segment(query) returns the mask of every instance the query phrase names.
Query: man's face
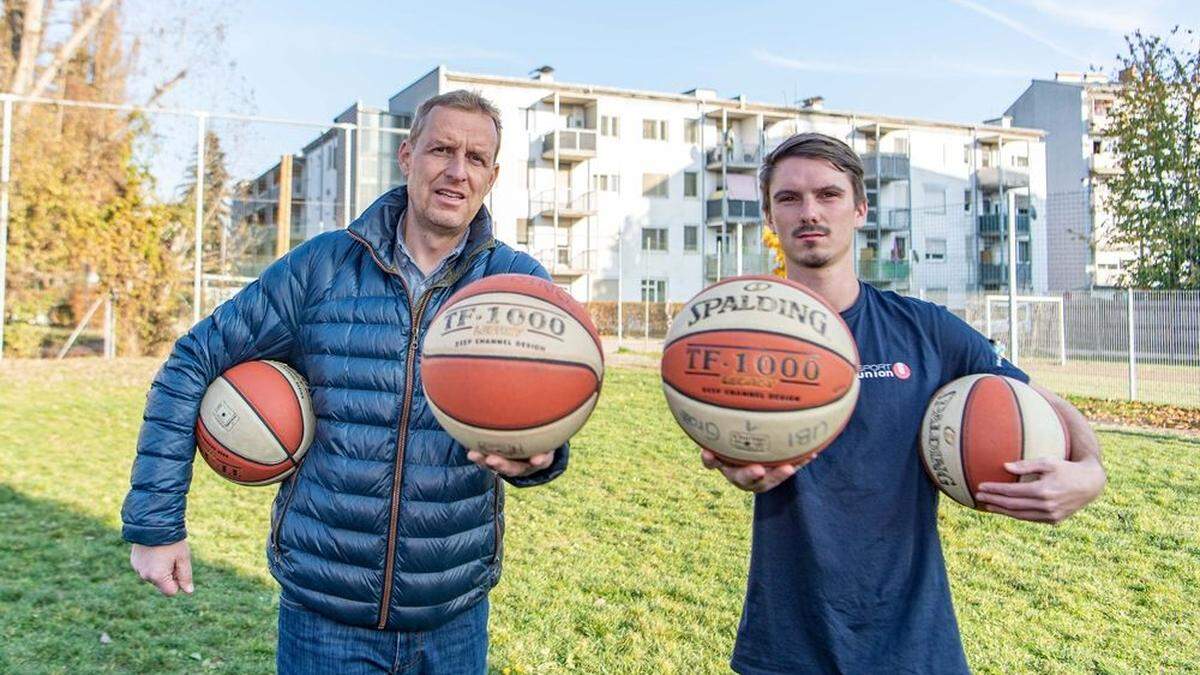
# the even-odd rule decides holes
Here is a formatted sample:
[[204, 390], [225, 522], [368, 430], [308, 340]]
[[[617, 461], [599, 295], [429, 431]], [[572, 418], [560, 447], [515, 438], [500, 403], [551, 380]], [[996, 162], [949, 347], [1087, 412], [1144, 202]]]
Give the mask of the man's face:
[[407, 178], [410, 214], [419, 226], [430, 227], [442, 234], [453, 234], [469, 225], [498, 176], [498, 166], [495, 161], [499, 140], [494, 123], [488, 115], [439, 106], [432, 109], [418, 138], [404, 141], [399, 150], [399, 163]]
[[789, 265], [812, 269], [825, 268], [849, 256], [853, 245], [854, 231], [863, 225], [867, 211], [866, 203], [855, 204], [850, 175], [838, 170], [826, 160], [801, 157], [788, 157], [777, 163], [768, 188], [769, 210], [766, 215], [766, 222], [777, 235]]

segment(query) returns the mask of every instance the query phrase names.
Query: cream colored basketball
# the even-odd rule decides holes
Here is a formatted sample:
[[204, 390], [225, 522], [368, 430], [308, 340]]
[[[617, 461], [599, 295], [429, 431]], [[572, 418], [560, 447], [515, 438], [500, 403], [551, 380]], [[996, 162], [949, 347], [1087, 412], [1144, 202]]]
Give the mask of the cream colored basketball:
[[927, 473], [939, 489], [959, 503], [977, 509], [974, 496], [982, 482], [1016, 482], [1018, 477], [1004, 469], [1004, 462], [1038, 458], [1068, 458], [1070, 437], [1061, 418], [1046, 399], [1031, 387], [1015, 379], [996, 375], [980, 374], [956, 379], [938, 390], [929, 403], [921, 428], [921, 454]]
[[263, 360], [241, 363], [226, 371], [210, 384], [202, 400], [195, 427], [197, 446], [207, 463], [222, 476], [234, 482], [250, 485], [265, 485], [283, 480], [296, 469], [312, 442], [316, 425], [307, 384], [295, 370], [280, 362]]
[[444, 429], [468, 449], [513, 458], [525, 458], [559, 448], [584, 424], [597, 402], [603, 375], [603, 356], [598, 336], [584, 308], [561, 289], [540, 278], [526, 275], [506, 274], [487, 277], [464, 288], [449, 299], [432, 322], [425, 339], [420, 374], [430, 409]]
[[690, 300], [673, 320], [664, 348], [661, 377], [667, 402], [679, 425], [697, 443], [730, 463], [791, 464], [829, 444], [841, 432], [854, 410], [859, 390], [859, 356], [852, 335], [838, 313], [816, 294], [798, 283], [767, 275], [730, 278], [709, 287]]

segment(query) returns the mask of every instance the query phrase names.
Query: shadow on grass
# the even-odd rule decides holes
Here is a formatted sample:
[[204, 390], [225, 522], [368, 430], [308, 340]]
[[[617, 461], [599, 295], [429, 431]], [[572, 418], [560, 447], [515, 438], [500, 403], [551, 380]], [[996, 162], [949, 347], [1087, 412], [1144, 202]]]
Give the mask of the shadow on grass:
[[195, 596], [166, 598], [137, 578], [128, 564], [129, 547], [112, 527], [53, 502], [30, 497], [0, 483], [0, 639], [0, 672], [161, 672], [209, 669], [243, 672], [273, 671], [277, 589], [271, 584], [192, 558], [198, 589]]

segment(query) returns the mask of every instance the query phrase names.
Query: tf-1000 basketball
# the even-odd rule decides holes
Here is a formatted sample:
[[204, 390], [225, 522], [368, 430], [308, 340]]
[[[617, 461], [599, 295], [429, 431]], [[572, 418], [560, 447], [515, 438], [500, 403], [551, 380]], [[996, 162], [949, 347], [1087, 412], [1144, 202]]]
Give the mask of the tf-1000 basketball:
[[829, 444], [841, 432], [853, 412], [859, 393], [859, 356], [852, 335], [836, 310], [803, 285], [774, 276], [734, 277], [710, 286], [689, 301], [675, 318], [665, 341], [661, 373], [667, 402], [678, 423], [694, 441], [729, 463], [775, 465], [794, 463]]
[[920, 439], [923, 463], [929, 476], [941, 491], [963, 505], [978, 509], [974, 496], [982, 482], [1016, 482], [1019, 478], [1004, 468], [1006, 462], [1038, 458], [1067, 459], [1069, 450], [1070, 437], [1062, 419], [1047, 400], [1033, 388], [1015, 379], [996, 375], [980, 374], [957, 379], [945, 385], [933, 395], [923, 419]]
[[206, 461], [218, 474], [236, 483], [248, 485], [264, 485], [282, 481], [295, 470], [311, 444], [314, 432], [314, 418], [307, 384], [301, 376], [285, 364], [265, 360], [245, 362], [229, 369], [210, 384], [203, 399], [195, 428], [198, 449]]
[[432, 412], [446, 431], [468, 449], [511, 458], [526, 458], [556, 449], [582, 427], [598, 401], [604, 368], [601, 342], [586, 310], [563, 290], [548, 281], [528, 275], [504, 274], [486, 277], [463, 288], [448, 299], [432, 322], [425, 339], [421, 367], [422, 383]]

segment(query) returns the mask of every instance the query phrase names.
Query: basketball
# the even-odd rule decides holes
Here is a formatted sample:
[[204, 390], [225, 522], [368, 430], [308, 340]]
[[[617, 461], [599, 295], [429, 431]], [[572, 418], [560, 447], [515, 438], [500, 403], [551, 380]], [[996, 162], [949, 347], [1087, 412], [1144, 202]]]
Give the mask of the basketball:
[[1012, 483], [1019, 478], [1004, 469], [1004, 462], [1038, 458], [1067, 459], [1069, 451], [1069, 433], [1058, 414], [1046, 399], [1031, 387], [1015, 379], [996, 375], [981, 374], [964, 377], [948, 383], [936, 392], [929, 404], [922, 423], [920, 440], [922, 459], [927, 473], [940, 490], [959, 503], [977, 509], [974, 497], [981, 482]]
[[265, 360], [242, 363], [227, 370], [209, 386], [203, 398], [195, 428], [198, 449], [211, 468], [227, 480], [244, 485], [265, 485], [282, 481], [295, 470], [311, 444], [314, 432], [314, 418], [307, 384], [301, 376], [285, 364]]
[[599, 337], [585, 309], [558, 286], [539, 278], [521, 274], [500, 274], [478, 280], [452, 295], [434, 318], [425, 338], [420, 375], [430, 408], [442, 427], [467, 449], [521, 460], [558, 448], [583, 426], [598, 400], [603, 376], [603, 354]]
[[741, 276], [718, 282], [693, 297], [674, 318], [664, 345], [661, 372], [666, 401], [680, 427], [700, 446], [713, 452], [725, 463], [773, 466], [794, 463], [829, 444], [845, 427], [857, 403], [859, 357], [853, 337], [837, 311], [802, 284], [771, 276]]

